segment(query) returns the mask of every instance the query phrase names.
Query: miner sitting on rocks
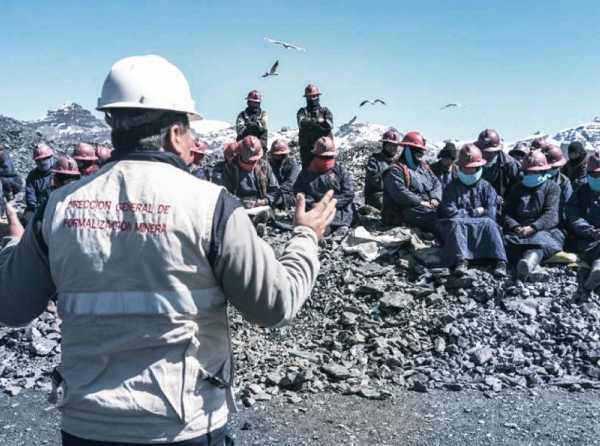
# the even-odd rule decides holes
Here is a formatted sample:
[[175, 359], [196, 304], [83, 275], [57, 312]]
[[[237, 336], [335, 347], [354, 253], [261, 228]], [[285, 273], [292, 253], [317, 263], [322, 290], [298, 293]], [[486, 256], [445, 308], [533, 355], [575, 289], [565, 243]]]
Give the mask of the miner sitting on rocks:
[[52, 174], [51, 170], [54, 163], [54, 152], [47, 144], [41, 143], [36, 146], [33, 153], [33, 160], [35, 161], [36, 167], [30, 171], [26, 179], [25, 192], [25, 201], [26, 207], [23, 219], [27, 222], [32, 218], [35, 212], [46, 200], [51, 188], [52, 178]]
[[351, 226], [356, 218], [356, 211], [354, 203], [354, 185], [352, 177], [336, 160], [338, 152], [332, 139], [328, 137], [321, 137], [315, 143], [312, 154], [313, 158], [309, 166], [301, 171], [294, 186], [294, 192], [305, 194], [306, 209], [310, 210], [330, 190], [334, 190], [334, 197], [337, 201], [336, 206], [336, 214], [330, 225], [330, 232]]
[[504, 219], [507, 232], [505, 238], [509, 256], [513, 259], [519, 259], [517, 266], [518, 278], [525, 279], [534, 271], [541, 261], [546, 259], [563, 249], [564, 235], [558, 227], [559, 217], [560, 187], [553, 181], [548, 181], [551, 167], [541, 150], [534, 150], [523, 162], [523, 178], [520, 184], [516, 185], [507, 197], [505, 205], [505, 215]]
[[225, 170], [229, 168], [234, 162], [237, 156], [238, 143], [234, 141], [224, 143], [223, 150], [223, 155], [224, 159], [216, 163], [213, 167], [210, 173], [210, 180], [214, 183], [220, 185], [224, 185], [223, 177]]
[[287, 142], [282, 139], [277, 139], [272, 143], [269, 155], [269, 163], [279, 183], [279, 189], [275, 196], [273, 206], [282, 209], [290, 209], [295, 206], [295, 197], [293, 191], [293, 187], [300, 172], [300, 165], [294, 158], [290, 156], [290, 150]]
[[561, 168], [565, 165], [567, 161], [559, 147], [548, 143], [544, 148], [543, 151], [551, 168], [549, 172], [549, 180], [554, 181], [560, 188], [559, 216], [561, 229], [566, 229], [567, 225], [566, 220], [566, 204], [572, 195], [573, 191], [570, 179], [561, 172]]
[[267, 112], [261, 109], [262, 95], [256, 90], [251, 90], [246, 97], [247, 104], [247, 108], [238, 114], [236, 122], [237, 141], [241, 141], [245, 137], [250, 135], [258, 138], [263, 146], [263, 151], [267, 150], [268, 131], [267, 126]]
[[307, 168], [313, 158], [312, 153], [315, 143], [320, 137], [325, 136], [333, 138], [332, 132], [333, 126], [333, 116], [329, 108], [320, 106], [320, 89], [315, 85], [309, 84], [305, 89], [306, 107], [301, 108], [297, 113], [297, 122], [299, 131], [298, 135], [302, 168]]
[[527, 143], [523, 142], [519, 142], [507, 153], [519, 164], [517, 165], [521, 166], [523, 160], [531, 151]]
[[192, 150], [193, 155], [193, 159], [189, 169], [191, 173], [198, 178], [209, 181], [210, 177], [208, 169], [203, 166], [203, 160], [208, 149], [208, 145], [205, 141], [195, 138], [195, 142], [194, 146]]
[[600, 287], [600, 153], [596, 152], [587, 159], [587, 182], [574, 192], [567, 205], [567, 215], [570, 227], [577, 240], [577, 250], [582, 259], [591, 265], [591, 271], [584, 286], [590, 291]]
[[397, 154], [401, 139], [400, 135], [395, 129], [389, 129], [382, 136], [382, 151], [370, 156], [367, 163], [365, 175], [365, 184], [364, 189], [365, 203], [377, 209], [381, 210], [383, 206], [383, 176], [391, 166]]
[[431, 169], [441, 182], [444, 188], [449, 184], [457, 177], [458, 167], [456, 164], [457, 154], [457, 149], [454, 143], [450, 142], [446, 142], [446, 144], [438, 154], [438, 161], [431, 165]]
[[566, 164], [562, 167], [562, 171], [571, 181], [573, 189], [576, 190], [584, 184], [586, 183], [587, 177], [587, 155], [583, 144], [579, 141], [574, 141], [569, 144], [568, 149], [568, 157], [569, 159]]
[[520, 166], [515, 160], [503, 152], [502, 147], [502, 141], [499, 134], [493, 129], [485, 129], [479, 135], [476, 144], [480, 149], [486, 162], [483, 171], [482, 177], [492, 185], [498, 195], [499, 200], [498, 207], [502, 213], [502, 205], [507, 195], [514, 186], [520, 182]]
[[274, 199], [279, 187], [277, 180], [268, 162], [263, 159], [263, 150], [259, 139], [254, 136], [247, 136], [239, 142], [239, 155], [236, 159], [236, 162], [229, 165], [223, 170], [223, 185], [233, 194], [239, 197], [244, 207], [248, 209], [260, 206], [272, 205]]
[[80, 171], [83, 176], [91, 175], [99, 170], [99, 160], [96, 154], [94, 147], [89, 144], [85, 143], [78, 144], [73, 152], [72, 157], [77, 163], [78, 167]]
[[494, 275], [498, 277], [506, 277], [506, 257], [501, 230], [496, 221], [497, 204], [497, 195], [493, 187], [486, 181], [482, 179], [482, 167], [485, 163], [480, 150], [473, 144], [466, 144], [460, 150], [458, 157], [458, 169], [457, 177], [448, 184], [444, 190], [442, 202], [439, 208], [440, 226], [440, 233], [444, 242], [443, 250], [444, 259], [448, 266], [454, 267], [456, 275], [463, 275], [468, 270], [468, 261], [475, 260], [486, 260], [495, 262]]
[[435, 226], [437, 219], [437, 210], [442, 198], [442, 185], [423, 158], [426, 148], [426, 139], [418, 132], [408, 132], [404, 137], [401, 143], [403, 150], [402, 154], [384, 176], [384, 189], [382, 217], [384, 224], [394, 226], [403, 224], [419, 228], [429, 233], [435, 231]]
[[7, 201], [12, 201], [15, 195], [23, 190], [23, 181], [19, 176], [15, 168], [11, 157], [6, 146], [4, 149], [0, 149], [0, 181], [2, 184], [2, 189], [4, 197]]

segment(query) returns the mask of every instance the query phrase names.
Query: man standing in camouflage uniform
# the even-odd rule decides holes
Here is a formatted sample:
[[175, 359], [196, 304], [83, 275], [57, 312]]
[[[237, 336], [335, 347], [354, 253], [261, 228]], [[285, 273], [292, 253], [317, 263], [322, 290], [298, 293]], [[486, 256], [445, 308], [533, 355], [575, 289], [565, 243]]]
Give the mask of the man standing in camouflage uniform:
[[236, 121], [237, 141], [241, 141], [245, 136], [256, 136], [260, 141], [264, 151], [267, 150], [268, 135], [267, 122], [267, 113], [261, 109], [262, 95], [256, 90], [251, 90], [246, 97], [247, 103], [247, 108], [238, 114]]
[[309, 84], [305, 89], [304, 97], [306, 98], [307, 106], [300, 109], [297, 113], [297, 120], [299, 131], [299, 142], [302, 167], [305, 168], [309, 165], [313, 157], [312, 152], [315, 143], [320, 137], [327, 136], [333, 139], [332, 131], [333, 127], [333, 116], [330, 110], [326, 107], [322, 107], [319, 100], [320, 94], [319, 88], [315, 85]]

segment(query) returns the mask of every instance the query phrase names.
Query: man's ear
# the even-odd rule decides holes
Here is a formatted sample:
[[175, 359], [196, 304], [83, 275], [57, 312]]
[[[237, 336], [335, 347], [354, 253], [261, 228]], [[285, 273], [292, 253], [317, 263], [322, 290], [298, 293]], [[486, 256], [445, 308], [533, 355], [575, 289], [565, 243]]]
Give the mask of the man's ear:
[[179, 148], [181, 145], [183, 136], [185, 135], [185, 130], [181, 124], [173, 124], [169, 129], [166, 137], [165, 146], [165, 150], [177, 153], [177, 154], [181, 153]]

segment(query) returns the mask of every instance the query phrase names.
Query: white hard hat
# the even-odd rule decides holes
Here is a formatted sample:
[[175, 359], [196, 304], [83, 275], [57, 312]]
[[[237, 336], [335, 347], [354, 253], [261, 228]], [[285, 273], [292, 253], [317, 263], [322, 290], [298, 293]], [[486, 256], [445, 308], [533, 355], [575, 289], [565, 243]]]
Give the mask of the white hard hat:
[[154, 55], [127, 57], [116, 62], [112, 67], [104, 82], [101, 95], [98, 99], [97, 110], [102, 111], [110, 111], [111, 109], [128, 108], [175, 111], [189, 114], [191, 119], [199, 119], [200, 115], [196, 110], [188, 82], [182, 72], [175, 66], [162, 57]]

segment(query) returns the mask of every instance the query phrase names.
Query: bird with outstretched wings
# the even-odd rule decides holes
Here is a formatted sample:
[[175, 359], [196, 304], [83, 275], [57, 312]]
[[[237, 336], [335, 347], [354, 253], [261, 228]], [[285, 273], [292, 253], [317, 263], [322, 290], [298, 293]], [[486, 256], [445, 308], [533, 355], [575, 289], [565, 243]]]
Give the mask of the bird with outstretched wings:
[[461, 107], [461, 104], [459, 103], [449, 103], [441, 107], [442, 110], [447, 109], [453, 108], [457, 108]]
[[386, 102], [380, 99], [376, 99], [374, 100], [363, 100], [359, 105], [359, 107], [362, 107], [367, 104], [374, 105], [378, 104], [387, 105]]
[[264, 78], [278, 75], [277, 70], [279, 65], [279, 61], [277, 60], [272, 66], [269, 71], [265, 72], [262, 76]]
[[282, 46], [285, 49], [291, 49], [304, 52], [307, 50], [305, 49], [300, 47], [289, 43], [277, 40], [272, 39], [267, 37], [264, 39], [270, 43]]

